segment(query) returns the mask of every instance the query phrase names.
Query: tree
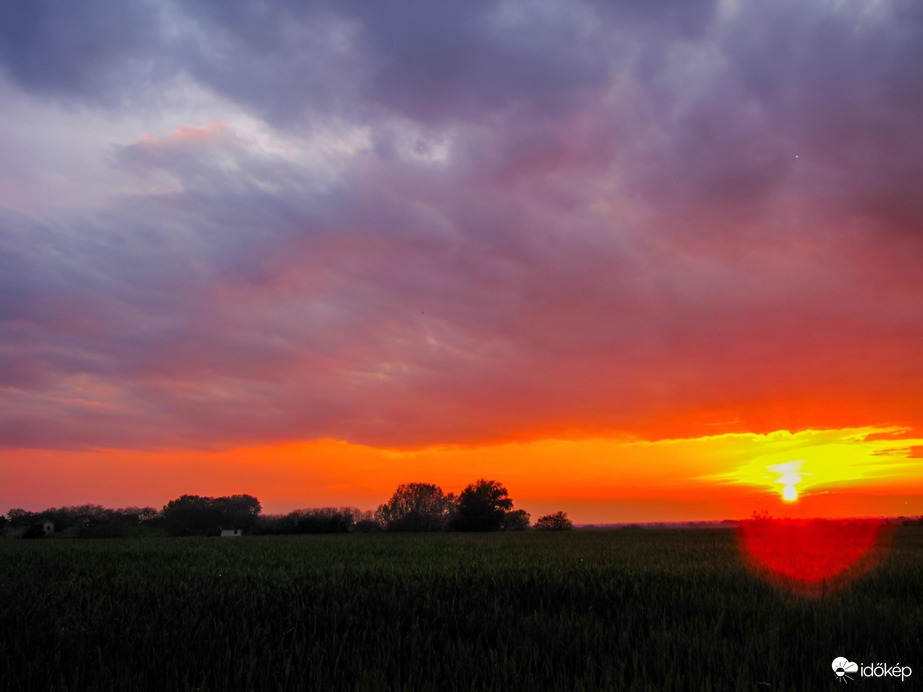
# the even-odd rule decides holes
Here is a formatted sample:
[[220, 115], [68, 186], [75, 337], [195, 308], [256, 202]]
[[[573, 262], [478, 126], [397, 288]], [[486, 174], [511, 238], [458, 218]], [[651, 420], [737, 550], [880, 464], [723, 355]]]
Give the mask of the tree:
[[573, 528], [573, 524], [564, 511], [559, 511], [554, 513], [540, 517], [535, 524], [535, 529], [546, 530], [569, 530]]
[[11, 526], [16, 527], [28, 526], [34, 522], [36, 516], [35, 513], [19, 508], [9, 509], [7, 516]]
[[246, 494], [218, 497], [211, 501], [218, 525], [222, 528], [233, 528], [247, 530], [252, 529], [261, 511], [261, 505], [257, 498]]
[[212, 498], [193, 495], [183, 495], [178, 498], [167, 503], [162, 511], [167, 532], [172, 536], [193, 535], [200, 535], [213, 532], [220, 527], [219, 523], [212, 506]]
[[354, 524], [353, 531], [359, 533], [374, 533], [382, 531], [381, 525], [376, 521], [372, 519], [361, 519]]
[[[324, 507], [316, 508], [295, 510], [283, 516], [263, 517], [256, 528], [256, 533], [273, 534], [308, 534], [331, 533], [345, 533], [354, 529], [358, 523], [364, 520], [371, 522], [371, 513], [362, 511], [353, 507]], [[375, 523], [376, 528], [381, 528]]]
[[493, 531], [500, 530], [503, 525], [504, 519], [513, 506], [513, 502], [508, 496], [508, 492], [504, 486], [495, 480], [488, 481], [482, 478], [466, 487], [459, 496], [455, 516], [452, 523], [453, 527], [461, 531]]
[[530, 514], [522, 509], [517, 509], [506, 513], [503, 519], [502, 530], [507, 531], [520, 531], [528, 529], [530, 525]]
[[222, 528], [235, 528], [250, 530], [254, 525], [261, 511], [261, 506], [257, 498], [246, 494], [214, 498], [194, 495], [184, 495], [177, 499], [169, 502], [162, 510], [164, 524], [169, 534], [174, 536], [189, 535], [217, 535]]
[[4, 535], [8, 521], [6, 515], [0, 515], [0, 536]]
[[72, 523], [76, 526], [72, 534], [82, 538], [108, 538], [138, 536], [149, 533], [152, 526], [151, 522], [159, 515], [155, 509], [148, 507], [143, 508], [133, 507], [114, 509], [108, 509], [91, 505], [77, 507], [64, 508], [71, 516]]
[[440, 487], [433, 484], [419, 483], [401, 484], [387, 503], [380, 505], [375, 514], [376, 519], [386, 530], [397, 531], [440, 531], [446, 528], [455, 504], [455, 497], [451, 494], [445, 495]]

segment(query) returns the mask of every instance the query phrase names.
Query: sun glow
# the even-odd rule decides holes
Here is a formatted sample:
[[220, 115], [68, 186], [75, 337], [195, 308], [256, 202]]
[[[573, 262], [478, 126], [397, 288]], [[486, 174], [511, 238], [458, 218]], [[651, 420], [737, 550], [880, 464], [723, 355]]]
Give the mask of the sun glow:
[[727, 457], [722, 461], [720, 447], [716, 447], [716, 462], [727, 464], [728, 470], [708, 476], [708, 480], [758, 488], [774, 495], [782, 502], [791, 503], [860, 487], [869, 492], [882, 492], [885, 488], [914, 477], [919, 461], [912, 456], [912, 450], [923, 445], [923, 439], [909, 435], [908, 428], [894, 426], [853, 428], [835, 430], [777, 431], [763, 435], [752, 435], [746, 438], [751, 443], [748, 449], [740, 448], [737, 461], [732, 457], [739, 449], [729, 448]]

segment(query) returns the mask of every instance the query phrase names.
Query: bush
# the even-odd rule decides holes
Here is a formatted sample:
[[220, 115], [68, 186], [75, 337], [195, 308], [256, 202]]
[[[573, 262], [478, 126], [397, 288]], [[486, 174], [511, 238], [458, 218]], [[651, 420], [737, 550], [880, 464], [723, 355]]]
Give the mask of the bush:
[[502, 530], [507, 531], [520, 531], [528, 529], [530, 525], [530, 514], [524, 510], [520, 509], [507, 512], [503, 520]]
[[375, 521], [371, 519], [366, 519], [356, 522], [352, 530], [357, 533], [376, 533], [382, 531], [382, 527]]
[[42, 539], [46, 537], [43, 524], [32, 524], [23, 533], [21, 537], [25, 539]]
[[554, 513], [540, 517], [535, 524], [535, 529], [546, 530], [568, 530], [573, 529], [573, 524], [564, 511], [559, 511]]
[[263, 517], [256, 525], [255, 532], [259, 534], [312, 534], [345, 533], [353, 530], [359, 520], [371, 521], [370, 513], [361, 511], [353, 507], [300, 509], [281, 516]]
[[76, 537], [83, 538], [121, 538], [127, 536], [126, 526], [122, 522], [114, 521], [90, 521], [77, 528], [75, 532]]

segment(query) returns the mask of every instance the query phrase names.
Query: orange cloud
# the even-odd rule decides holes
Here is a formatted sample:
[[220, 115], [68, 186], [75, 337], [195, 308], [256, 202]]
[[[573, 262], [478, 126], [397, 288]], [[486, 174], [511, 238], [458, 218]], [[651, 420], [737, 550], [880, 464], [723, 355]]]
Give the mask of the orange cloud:
[[175, 129], [172, 133], [172, 137], [177, 139], [198, 140], [203, 140], [211, 138], [228, 130], [228, 124], [218, 121], [213, 121], [208, 128], [204, 128], [195, 126], [185, 126]]
[[213, 121], [206, 127], [192, 125], [176, 127], [168, 136], [158, 136], [151, 134], [145, 134], [140, 137], [138, 144], [149, 146], [169, 146], [171, 142], [206, 142], [228, 132], [230, 127], [225, 123], [220, 121]]

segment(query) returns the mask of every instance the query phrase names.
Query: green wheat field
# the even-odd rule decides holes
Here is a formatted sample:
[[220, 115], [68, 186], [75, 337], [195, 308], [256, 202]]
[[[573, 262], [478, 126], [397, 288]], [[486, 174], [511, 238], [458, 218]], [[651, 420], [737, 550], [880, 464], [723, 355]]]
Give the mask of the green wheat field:
[[[476, 534], [291, 536], [226, 539], [0, 540], [0, 690], [799, 690], [839, 689], [830, 665], [833, 658], [908, 665], [923, 679], [923, 526], [898, 527], [890, 551], [874, 571], [819, 598], [782, 591], [742, 564], [733, 529], [576, 531]], [[888, 689], [889, 681], [856, 679], [851, 689]]]

